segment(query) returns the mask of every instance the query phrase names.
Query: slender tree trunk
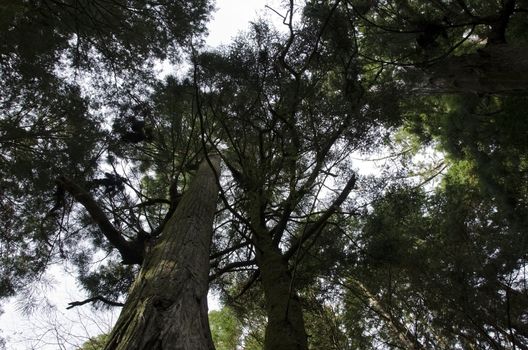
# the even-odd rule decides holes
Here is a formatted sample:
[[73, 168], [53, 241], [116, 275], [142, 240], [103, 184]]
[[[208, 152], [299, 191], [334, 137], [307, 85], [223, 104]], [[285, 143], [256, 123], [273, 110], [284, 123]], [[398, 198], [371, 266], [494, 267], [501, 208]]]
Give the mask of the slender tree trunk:
[[397, 339], [403, 348], [411, 350], [411, 349], [422, 350], [424, 348], [417, 338], [412, 334], [402, 322], [389, 311], [385, 307], [380, 301], [378, 297], [372, 293], [365, 285], [358, 280], [352, 278], [348, 280], [354, 287], [350, 288], [362, 302], [366, 304], [369, 308], [380, 316], [386, 323], [395, 339]]
[[185, 193], [173, 215], [166, 225], [159, 239], [145, 255], [144, 262], [137, 278], [132, 286], [126, 303], [106, 345], [105, 350], [214, 350], [208, 322], [207, 301], [210, 245], [212, 237], [212, 227], [218, 193], [217, 181], [215, 177], [219, 172], [220, 157], [215, 156], [210, 159], [216, 171], [213, 171], [207, 161], [202, 162], [190, 187]]
[[255, 236], [256, 244], [256, 260], [260, 270], [261, 278], [265, 297], [268, 321], [265, 333], [264, 350], [307, 350], [307, 335], [305, 329], [301, 304], [291, 284], [292, 278], [286, 260], [271, 239], [269, 232], [261, 232]]

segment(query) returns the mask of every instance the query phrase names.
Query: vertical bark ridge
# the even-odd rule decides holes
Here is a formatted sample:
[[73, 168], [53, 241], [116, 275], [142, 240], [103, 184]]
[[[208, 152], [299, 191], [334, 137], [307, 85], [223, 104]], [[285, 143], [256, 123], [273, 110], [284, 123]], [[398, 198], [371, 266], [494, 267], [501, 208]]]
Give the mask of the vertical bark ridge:
[[308, 350], [307, 340], [301, 304], [295, 292], [290, 290], [291, 275], [287, 263], [279, 249], [274, 244], [268, 231], [256, 235], [257, 244], [256, 259], [260, 270], [263, 289], [265, 296], [268, 320], [265, 335], [265, 350]]
[[216, 176], [219, 172], [220, 157], [214, 155], [211, 159], [214, 171], [206, 160], [202, 162], [190, 187], [184, 195], [157, 242], [145, 254], [145, 259], [139, 274], [131, 288], [127, 301], [106, 345], [105, 350], [214, 350], [207, 317], [207, 300], [210, 244], [212, 237], [213, 218], [215, 213], [218, 191]]

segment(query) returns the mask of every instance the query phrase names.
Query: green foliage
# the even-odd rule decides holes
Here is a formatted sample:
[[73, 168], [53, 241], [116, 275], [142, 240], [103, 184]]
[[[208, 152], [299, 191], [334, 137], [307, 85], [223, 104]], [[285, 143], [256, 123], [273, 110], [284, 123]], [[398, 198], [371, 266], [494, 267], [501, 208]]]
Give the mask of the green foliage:
[[[212, 249], [213, 284], [229, 306], [209, 314], [213, 337], [218, 349], [262, 349], [266, 319], [262, 286], [255, 260], [258, 249], [254, 227], [267, 232], [289, 266], [290, 296], [298, 296], [304, 308], [305, 324], [311, 349], [432, 348], [436, 349], [528, 347], [526, 268], [528, 214], [528, 99], [520, 94], [479, 94], [447, 95], [434, 88], [424, 73], [449, 61], [449, 56], [473, 54], [485, 61], [484, 40], [491, 46], [503, 39], [522, 47], [526, 42], [526, 8], [508, 10], [509, 1], [306, 1], [289, 34], [278, 31], [262, 19], [227, 46], [214, 51], [200, 51], [200, 35], [212, 6], [209, 1], [180, 2], [136, 1], [8, 1], [0, 4], [0, 81], [3, 88], [0, 103], [0, 298], [10, 296], [31, 285], [52, 262], [74, 262], [82, 285], [92, 296], [101, 295], [116, 301], [126, 294], [138, 267], [122, 266], [114, 248], [74, 196], [62, 193], [55, 180], [66, 175], [86, 190], [126, 241], [140, 243], [156, 237], [187, 187], [203, 148], [219, 150], [229, 173], [221, 181], [224, 195]], [[395, 140], [407, 142], [412, 151], [399, 157], [400, 165], [413, 164], [415, 151], [430, 145], [445, 153], [441, 185], [426, 190], [397, 177], [409, 169], [385, 172], [376, 180], [361, 179], [355, 190], [371, 200], [359, 208], [360, 195], [352, 195], [305, 242], [303, 235], [323, 217], [344, 182], [354, 173], [349, 160], [354, 151], [370, 152]], [[156, 81], [153, 66], [158, 60], [179, 61], [182, 48], [192, 51], [193, 75]], [[85, 342], [83, 350], [102, 348], [106, 334]], [[118, 187], [101, 186], [103, 179], [121, 179]], [[484, 82], [488, 70], [474, 68]]]
[[214, 344], [217, 350], [233, 350], [241, 348], [248, 350], [261, 350], [263, 347], [263, 336], [265, 325], [263, 322], [255, 322], [258, 318], [243, 321], [242, 315], [237, 313], [234, 309], [228, 306], [224, 306], [219, 310], [209, 312], [209, 321]]
[[304, 315], [305, 319], [306, 328], [309, 335], [309, 348], [314, 350], [321, 349], [333, 350], [350, 349], [350, 335], [344, 332], [344, 324], [343, 313], [335, 308], [315, 300], [315, 302], [306, 306]]
[[[190, 4], [172, 2], [161, 4], [146, 0], [104, 2], [82, 1], [49, 2], [43, 1], [18, 2], [14, 1], [1, 2], [0, 19], [0, 61], [2, 93], [0, 100], [0, 211], [2, 222], [0, 230], [0, 298], [14, 294], [20, 289], [29, 288], [50, 263], [67, 260], [79, 263], [81, 271], [97, 253], [107, 254], [113, 249], [76, 202], [56, 185], [56, 179], [65, 175], [87, 190], [106, 211], [118, 229], [123, 229], [131, 240], [141, 232], [137, 209], [135, 213], [122, 207], [132, 206], [131, 201], [142, 195], [130, 196], [123, 191], [139, 182], [127, 179], [127, 185], [121, 183], [118, 191], [95, 185], [111, 167], [112, 176], [126, 175], [117, 169], [124, 163], [142, 162], [144, 172], [152, 170], [146, 163], [156, 164], [158, 170], [167, 168], [168, 158], [176, 152], [158, 136], [166, 126], [153, 117], [150, 108], [162, 109], [160, 105], [146, 103], [147, 91], [153, 92], [154, 61], [166, 59], [176, 63], [180, 58], [180, 48], [192, 37], [197, 39], [205, 30], [204, 24], [212, 8], [208, 1], [196, 1]], [[126, 144], [115, 130], [109, 131], [112, 121], [129, 120], [133, 117], [142, 119], [152, 131], [153, 142], [149, 149], [138, 150], [139, 145]], [[153, 227], [163, 220], [159, 207], [150, 211]], [[161, 176], [169, 185], [175, 174], [174, 166]], [[132, 229], [123, 223], [129, 215], [137, 226]], [[173, 118], [172, 114], [163, 113], [164, 122]], [[167, 185], [160, 197], [168, 199]], [[111, 292], [99, 286], [94, 292]], [[170, 164], [182, 163], [173, 157]], [[151, 157], [162, 148], [159, 157]], [[98, 277], [112, 275], [107, 271]], [[125, 291], [128, 287], [120, 286], [118, 290]], [[183, 140], [174, 146], [181, 148]], [[196, 148], [190, 144], [188, 151]], [[85, 285], [96, 286], [91, 282]]]
[[369, 262], [369, 267], [381, 263], [395, 266], [408, 264], [413, 258], [413, 248], [423, 243], [427, 237], [427, 226], [424, 227], [422, 210], [421, 206], [425, 199], [424, 194], [419, 190], [397, 187], [388, 189], [383, 198], [375, 203], [373, 210], [373, 214], [368, 217], [362, 232], [368, 238], [364, 251], [365, 257]]
[[222, 309], [209, 312], [209, 319], [212, 336], [216, 349], [221, 350], [227, 350], [236, 349], [240, 341], [242, 334], [242, 326], [238, 321], [232, 311], [227, 307], [223, 307]]
[[[358, 31], [362, 34], [357, 37], [363, 44], [363, 54], [372, 61], [393, 62], [399, 64], [421, 64], [428, 61], [433, 62], [452, 52], [459, 53], [479, 47], [481, 40], [487, 37], [493, 37], [495, 28], [490, 28], [486, 22], [487, 16], [498, 13], [503, 9], [504, 4], [484, 1], [477, 1], [467, 5], [463, 2], [447, 2], [405, 1], [397, 3], [356, 0], [347, 3], [349, 20], [356, 20]], [[467, 40], [468, 32], [474, 34], [474, 40]], [[468, 21], [469, 17], [475, 21]]]
[[106, 264], [102, 265], [96, 270], [87, 270], [87, 266], [78, 262], [80, 267], [79, 280], [82, 286], [94, 296], [102, 295], [112, 300], [117, 301], [122, 295], [126, 295], [130, 286], [134, 280], [137, 270], [138, 269], [130, 266], [125, 266], [119, 261], [108, 261]]
[[91, 338], [82, 345], [83, 346], [77, 350], [103, 350], [107, 340], [108, 340], [109, 334], [102, 334]]
[[[504, 98], [494, 97], [480, 98], [476, 96], [451, 97], [442, 102], [443, 106], [434, 113], [431, 118], [425, 118], [416, 119], [413, 128], [426, 137], [432, 137], [437, 138], [444, 149], [455, 161], [465, 165], [466, 178], [477, 177], [482, 191], [512, 218], [519, 222], [515, 225], [520, 225], [526, 216], [522, 214], [526, 205], [525, 199], [528, 194], [525, 190], [528, 179], [526, 175], [528, 167], [526, 155], [528, 151], [528, 146], [526, 142], [526, 132], [528, 125], [524, 116], [524, 110], [528, 105], [525, 97], [508, 97]], [[463, 172], [457, 171], [458, 177], [462, 176]], [[456, 165], [461, 170], [462, 165]], [[454, 170], [451, 176], [455, 176]]]
[[[520, 312], [525, 302], [518, 299], [512, 304], [512, 296], [522, 292], [525, 279], [519, 272], [525, 264], [522, 259], [526, 246], [516, 230], [511, 230], [512, 222], [479, 190], [477, 181], [468, 181], [468, 175], [463, 173], [465, 167], [456, 167], [447, 174], [443, 187], [438, 188], [436, 194], [428, 195], [415, 188], [399, 187], [391, 188], [373, 206], [372, 214], [367, 215], [357, 245], [362, 247], [361, 261], [348, 265], [348, 280], [341, 284], [346, 290], [345, 306], [352, 333], [374, 345], [374, 339], [367, 338], [375, 324], [380, 322], [384, 325], [376, 332], [378, 337], [408, 347], [419, 339], [422, 347], [429, 348], [448, 349], [458, 344], [468, 345], [495, 346], [482, 329], [500, 330], [522, 321]], [[526, 342], [525, 335], [520, 331], [516, 334], [517, 342]], [[498, 341], [508, 342], [508, 335], [504, 333]], [[459, 335], [472, 334], [469, 339]], [[411, 330], [410, 323], [418, 325]], [[359, 318], [361, 322], [352, 322]]]
[[[443, 281], [450, 287], [445, 291], [444, 298], [459, 306], [438, 313], [439, 323], [454, 332], [458, 331], [446, 326], [456, 320], [456, 327], [472, 329], [472, 323], [486, 329], [510, 328], [510, 336], [502, 332], [502, 337], [511, 337], [512, 332], [521, 344], [526, 342], [526, 333], [519, 328], [521, 323], [519, 310], [523, 308], [525, 301], [513, 296], [524, 293], [524, 272], [526, 242], [523, 238], [527, 221], [526, 162], [526, 131], [528, 127], [523, 116], [527, 101], [522, 97], [488, 97], [467, 96], [463, 98], [452, 97], [443, 101], [444, 107], [427, 120], [422, 118], [418, 129], [429, 134], [438, 140], [451, 159], [453, 165], [445, 176], [443, 185], [434, 198], [434, 210], [429, 209], [436, 233], [428, 243], [431, 248], [426, 255], [434, 265], [428, 268], [430, 281]], [[476, 342], [488, 342], [494, 346], [494, 340], [481, 338], [479, 329], [471, 330]], [[441, 302], [438, 294], [430, 299], [435, 300], [429, 308], [437, 308]], [[459, 313], [459, 309], [471, 313], [472, 318]], [[446, 257], [435, 256], [438, 251], [447, 253]], [[497, 322], [491, 321], [491, 317], [498, 317]], [[428, 293], [426, 286], [423, 293]]]

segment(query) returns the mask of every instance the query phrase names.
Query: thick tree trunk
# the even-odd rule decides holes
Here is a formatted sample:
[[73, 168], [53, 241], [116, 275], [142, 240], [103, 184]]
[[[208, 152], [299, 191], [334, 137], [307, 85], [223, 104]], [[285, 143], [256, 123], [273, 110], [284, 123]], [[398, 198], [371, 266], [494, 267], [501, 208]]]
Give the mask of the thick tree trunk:
[[508, 44], [494, 44], [479, 50], [475, 53], [449, 57], [431, 66], [426, 69], [429, 74], [429, 88], [432, 92], [455, 93], [500, 94], [526, 94], [528, 90], [528, 47], [520, 46], [516, 47]]
[[214, 350], [208, 323], [207, 300], [210, 244], [212, 237], [212, 228], [218, 193], [217, 181], [215, 177], [219, 172], [220, 157], [215, 156], [210, 159], [216, 171], [213, 171], [207, 161], [202, 162], [190, 187], [184, 195], [172, 217], [166, 225], [159, 239], [146, 254], [141, 270], [131, 289], [126, 303], [106, 345], [105, 350]]
[[265, 350], [307, 350], [307, 335], [305, 329], [301, 304], [291, 284], [292, 278], [286, 260], [273, 242], [268, 232], [261, 232], [255, 236], [256, 244], [256, 260], [259, 267], [265, 297], [268, 321], [265, 333]]

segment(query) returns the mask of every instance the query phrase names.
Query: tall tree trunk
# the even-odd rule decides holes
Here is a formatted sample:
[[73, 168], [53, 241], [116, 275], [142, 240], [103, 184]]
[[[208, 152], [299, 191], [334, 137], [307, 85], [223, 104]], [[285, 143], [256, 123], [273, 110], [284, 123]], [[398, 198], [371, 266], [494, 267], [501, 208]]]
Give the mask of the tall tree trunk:
[[202, 162], [190, 187], [185, 193], [172, 217], [167, 223], [162, 234], [150, 250], [146, 251], [143, 265], [139, 274], [131, 289], [126, 303], [106, 345], [105, 350], [214, 350], [208, 322], [207, 300], [210, 246], [212, 237], [213, 218], [215, 213], [218, 193], [217, 181], [215, 177], [219, 172], [220, 157], [214, 155], [211, 159], [214, 172], [207, 161]]
[[265, 333], [265, 350], [307, 350], [307, 335], [305, 329], [301, 304], [295, 292], [291, 283], [292, 277], [288, 267], [287, 261], [273, 242], [269, 233], [265, 231], [260, 233], [256, 234], [256, 260], [260, 270], [262, 284], [265, 296], [266, 306], [268, 321]]

